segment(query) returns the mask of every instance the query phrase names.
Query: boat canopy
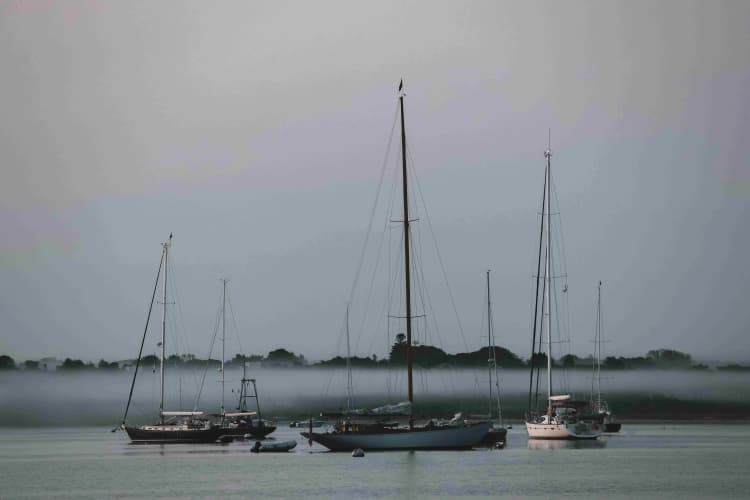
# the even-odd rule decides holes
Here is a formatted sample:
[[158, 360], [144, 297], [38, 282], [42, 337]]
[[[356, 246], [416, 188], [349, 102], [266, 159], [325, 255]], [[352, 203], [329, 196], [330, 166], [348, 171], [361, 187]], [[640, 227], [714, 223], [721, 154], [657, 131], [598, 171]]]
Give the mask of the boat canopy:
[[204, 412], [200, 411], [163, 411], [161, 414], [164, 416], [199, 416], [204, 415]]
[[230, 413], [223, 414], [227, 417], [239, 417], [252, 416], [256, 416], [257, 412], [253, 411], [252, 412], [248, 412]]
[[390, 405], [386, 405], [370, 409], [355, 409], [345, 412], [345, 414], [356, 415], [411, 415], [412, 408], [410, 401], [406, 401]]
[[551, 401], [562, 401], [569, 400], [571, 396], [568, 394], [564, 394], [566, 395], [562, 395], [550, 396], [549, 399]]

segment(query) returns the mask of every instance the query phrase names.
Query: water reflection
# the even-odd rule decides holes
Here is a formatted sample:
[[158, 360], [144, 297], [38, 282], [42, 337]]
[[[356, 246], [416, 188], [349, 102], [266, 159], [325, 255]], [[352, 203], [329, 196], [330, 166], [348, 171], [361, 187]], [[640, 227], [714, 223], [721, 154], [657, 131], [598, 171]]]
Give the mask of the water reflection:
[[528, 448], [534, 450], [546, 450], [569, 449], [601, 449], [606, 447], [607, 439], [572, 440], [528, 439]]

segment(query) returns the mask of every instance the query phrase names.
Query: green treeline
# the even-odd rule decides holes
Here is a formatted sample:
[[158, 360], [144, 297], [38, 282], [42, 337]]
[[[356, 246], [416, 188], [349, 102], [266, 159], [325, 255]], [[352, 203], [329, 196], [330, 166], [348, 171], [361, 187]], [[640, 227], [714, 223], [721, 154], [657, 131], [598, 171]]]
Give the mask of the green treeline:
[[[669, 349], [659, 349], [650, 351], [643, 357], [608, 357], [602, 360], [602, 368], [609, 370], [655, 369], [709, 369], [704, 365], [695, 363], [689, 354]], [[9, 356], [0, 354], [0, 370], [56, 371], [72, 371], [93, 370], [106, 371], [129, 370], [135, 366], [135, 360], [109, 361], [102, 359], [97, 363], [68, 358], [62, 361], [51, 358], [29, 360], [19, 363]], [[492, 348], [485, 347], [473, 352], [450, 354], [437, 347], [426, 345], [416, 345], [412, 347], [414, 365], [423, 368], [440, 368], [444, 367], [471, 368], [487, 367], [492, 359]], [[250, 363], [263, 367], [346, 367], [347, 361], [345, 357], [337, 356], [327, 360], [310, 363], [302, 356], [281, 348], [269, 352], [266, 356], [237, 354], [226, 362], [227, 368], [237, 367]], [[403, 365], [406, 361], [406, 343], [403, 334], [398, 334], [387, 358], [351, 356], [350, 360], [351, 366], [357, 368], [374, 368]], [[217, 359], [201, 359], [191, 354], [170, 356], [165, 360], [168, 367], [215, 368], [221, 365]], [[496, 346], [493, 352], [498, 366], [507, 369], [528, 368], [531, 361], [523, 359], [504, 347]], [[570, 354], [553, 360], [553, 366], [575, 369], [591, 369], [593, 361], [591, 356], [583, 358]], [[159, 366], [159, 358], [151, 354], [141, 358], [141, 367], [145, 369]], [[716, 366], [716, 370], [739, 371], [750, 371], [750, 366], [734, 364]], [[533, 357], [534, 366], [546, 366], [546, 354], [535, 353]]]

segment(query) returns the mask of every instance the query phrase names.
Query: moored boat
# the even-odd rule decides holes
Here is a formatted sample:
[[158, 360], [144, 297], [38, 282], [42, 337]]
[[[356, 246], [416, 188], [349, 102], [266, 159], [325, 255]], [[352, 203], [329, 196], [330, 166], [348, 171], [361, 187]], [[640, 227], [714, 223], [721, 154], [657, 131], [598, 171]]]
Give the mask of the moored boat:
[[293, 440], [287, 440], [285, 441], [256, 441], [250, 451], [254, 453], [260, 453], [271, 452], [278, 453], [289, 452], [297, 446], [297, 442]]
[[[152, 297], [139, 353], [135, 368], [125, 412], [119, 428], [124, 429], [133, 443], [171, 444], [176, 443], [208, 443], [215, 442], [221, 434], [221, 428], [216, 425], [201, 411], [164, 411], [164, 389], [167, 310], [167, 276], [169, 251], [171, 247], [172, 233], [168, 241], [162, 244], [162, 254]], [[160, 345], [160, 396], [159, 419], [158, 423], [139, 426], [132, 426], [127, 424], [128, 413], [142, 356], [143, 348], [159, 281], [163, 269], [162, 332]]]
[[[529, 388], [529, 402], [525, 424], [529, 439], [551, 439], [556, 440], [579, 439], [596, 439], [602, 432], [602, 425], [593, 419], [584, 417], [586, 413], [580, 404], [572, 400], [570, 395], [566, 394], [553, 395], [552, 388], [552, 289], [554, 285], [552, 269], [551, 200], [551, 150], [549, 146], [544, 153], [546, 158], [544, 188], [540, 234], [532, 341], [531, 369]], [[537, 375], [537, 388], [539, 380], [539, 369], [535, 366], [536, 352], [537, 318], [546, 316], [546, 329], [543, 322], [540, 322], [539, 340], [540, 344], [546, 332], [546, 384], [547, 394], [546, 409], [542, 411], [532, 408], [532, 392], [535, 396], [538, 392], [532, 390], [535, 368]], [[545, 261], [542, 299], [541, 304], [541, 314], [537, 315], [540, 297], [539, 291], [542, 254]], [[542, 252], [542, 240], [546, 240], [546, 249]]]
[[[227, 436], [232, 436], [237, 439], [241, 438], [246, 434], [250, 434], [256, 438], [262, 438], [276, 430], [276, 426], [262, 419], [256, 384], [256, 380], [247, 378], [246, 369], [246, 364], [243, 360], [243, 374], [240, 387], [237, 412], [225, 412], [224, 388], [225, 380], [225, 344], [227, 280], [222, 278], [223, 287], [222, 292], [221, 319], [221, 344], [222, 348], [221, 363], [221, 399], [219, 415], [222, 435]], [[256, 405], [256, 411], [248, 411], [246, 404], [246, 399], [255, 399]], [[252, 387], [252, 395], [249, 390], [250, 383]]]
[[603, 336], [601, 324], [601, 294], [602, 282], [599, 281], [597, 293], [596, 329], [594, 342], [595, 350], [595, 363], [593, 367], [595, 372], [592, 379], [592, 391], [591, 404], [594, 414], [600, 417], [603, 427], [604, 433], [615, 433], [620, 431], [621, 425], [610, 410], [607, 402], [602, 399], [601, 384], [601, 367]]
[[[413, 393], [413, 359], [411, 289], [410, 228], [407, 177], [407, 156], [404, 120], [404, 97], [403, 80], [398, 86], [401, 124], [401, 169], [403, 200], [403, 215], [404, 293], [406, 334], [404, 338], [406, 361], [408, 403], [397, 405], [403, 410], [394, 415], [387, 412], [359, 412], [350, 410], [351, 374], [350, 367], [347, 361], [347, 411], [339, 417], [330, 432], [313, 432], [311, 428], [302, 435], [334, 451], [351, 451], [357, 449], [366, 451], [379, 450], [448, 450], [469, 449], [479, 443], [487, 435], [491, 422], [466, 420], [458, 416], [448, 422], [429, 418], [417, 420], [412, 413]], [[347, 346], [347, 359], [351, 356]]]

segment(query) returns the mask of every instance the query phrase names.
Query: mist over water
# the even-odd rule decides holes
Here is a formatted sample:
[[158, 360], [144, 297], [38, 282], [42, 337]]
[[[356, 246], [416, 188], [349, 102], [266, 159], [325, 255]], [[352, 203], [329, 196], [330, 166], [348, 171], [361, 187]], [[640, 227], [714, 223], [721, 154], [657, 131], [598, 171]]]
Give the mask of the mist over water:
[[[124, 412], [132, 377], [128, 372], [59, 373], [29, 372], [8, 372], [0, 374], [0, 426], [68, 426], [118, 424]], [[605, 372], [602, 377], [602, 390], [605, 398], [629, 397], [633, 395], [670, 397], [707, 403], [718, 402], [745, 403], [750, 397], [750, 373], [731, 373], [706, 370], [675, 371], [655, 370]], [[272, 418], [297, 417], [346, 408], [345, 370], [316, 368], [286, 369], [254, 369], [248, 376], [256, 379], [263, 416]], [[421, 402], [437, 402], [457, 411], [480, 410], [486, 407], [489, 389], [487, 371], [475, 369], [416, 369], [414, 375], [415, 404], [418, 409]], [[165, 410], [200, 410], [210, 413], [218, 412], [220, 401], [220, 374], [212, 371], [206, 374], [200, 399], [195, 405], [202, 374], [185, 369], [168, 371], [166, 375]], [[354, 406], [372, 406], [406, 400], [406, 375], [404, 369], [377, 369], [353, 371]], [[159, 370], [149, 367], [139, 373], [128, 418], [133, 424], [153, 421], [159, 411]], [[591, 391], [591, 373], [587, 370], [558, 371], [555, 378], [562, 386], [553, 388], [554, 393], [571, 393], [575, 398], [588, 399]], [[525, 401], [530, 377], [527, 370], [501, 371], [500, 391], [504, 401]], [[226, 371], [225, 409], [232, 412], [237, 406], [241, 369]], [[248, 399], [248, 405], [254, 410], [254, 401]], [[543, 380], [539, 390], [547, 392]]]

